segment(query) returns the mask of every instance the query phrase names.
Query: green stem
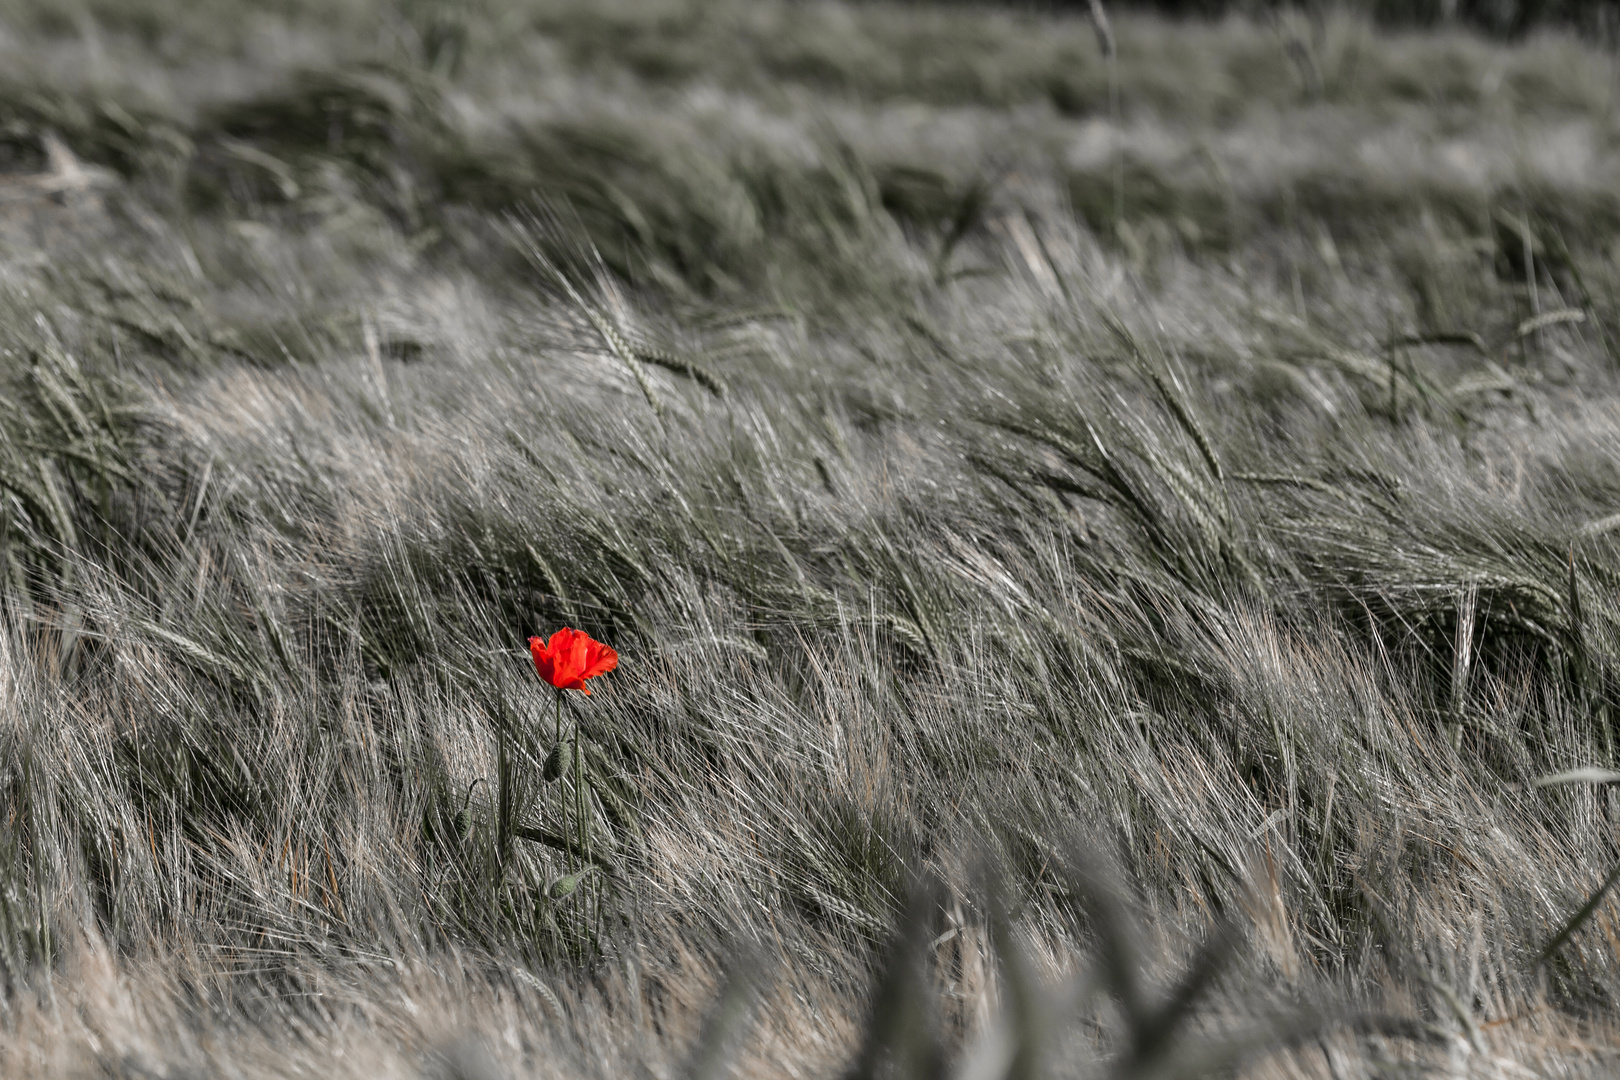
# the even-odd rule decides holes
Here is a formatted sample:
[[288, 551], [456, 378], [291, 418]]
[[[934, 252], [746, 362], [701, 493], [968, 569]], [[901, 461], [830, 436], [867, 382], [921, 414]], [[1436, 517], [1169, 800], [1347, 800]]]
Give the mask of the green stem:
[[[573, 799], [580, 823], [580, 873], [584, 874], [591, 869], [591, 839], [590, 828], [585, 818], [585, 748], [582, 744], [585, 738], [580, 730], [580, 722], [576, 716], [573, 720]], [[590, 933], [591, 917], [591, 900], [596, 883], [587, 880], [580, 882], [580, 926], [583, 935]], [[582, 940], [579, 947], [586, 947]]]
[[586, 825], [583, 772], [582, 737], [579, 720], [576, 718], [574, 738], [575, 794], [578, 832], [581, 856], [581, 872], [589, 865], [590, 854], [588, 843], [588, 831]]
[[[561, 690], [555, 690], [554, 726], [555, 744], [560, 748], [562, 739], [562, 716], [563, 694]], [[566, 793], [559, 786], [559, 817], [560, 831], [563, 835], [567, 835], [568, 829], [568, 801]]]
[[511, 797], [511, 766], [509, 742], [510, 736], [508, 721], [503, 701], [497, 716], [498, 747], [497, 764], [497, 850], [498, 862], [503, 881], [510, 855], [512, 814]]

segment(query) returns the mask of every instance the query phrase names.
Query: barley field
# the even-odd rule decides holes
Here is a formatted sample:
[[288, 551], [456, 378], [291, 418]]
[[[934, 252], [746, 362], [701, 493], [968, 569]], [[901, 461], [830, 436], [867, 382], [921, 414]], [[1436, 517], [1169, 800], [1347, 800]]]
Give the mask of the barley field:
[[[1181, 23], [1116, 11], [1110, 23], [1020, 10], [756, 0], [83, 0], [3, 0], [0, 37], [0, 1076], [93, 1078], [789, 1078], [1575, 1077], [1620, 1070], [1620, 842], [1620, 289], [1620, 58], [1598, 40], [1546, 28], [1515, 42], [1377, 27], [1345, 11]], [[543, 684], [526, 644], [567, 625], [618, 650], [589, 696]]]

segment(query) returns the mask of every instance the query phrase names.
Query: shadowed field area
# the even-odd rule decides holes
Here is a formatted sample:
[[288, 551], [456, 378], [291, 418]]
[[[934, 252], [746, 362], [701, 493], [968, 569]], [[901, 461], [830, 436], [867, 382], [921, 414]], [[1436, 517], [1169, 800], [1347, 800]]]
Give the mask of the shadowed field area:
[[[1460, 33], [1393, 33], [1344, 15], [1182, 24], [1116, 15], [1109, 38], [1087, 21], [1008, 11], [744, 0], [279, 3], [5, 0], [0, 19], [0, 1065], [5, 1077], [1182, 1077], [1604, 1076], [1620, 1065], [1620, 926], [1613, 903], [1620, 647], [1620, 62], [1597, 47], [1546, 31], [1509, 46]], [[536, 676], [524, 642], [568, 624], [618, 649], [620, 667], [562, 703]]]

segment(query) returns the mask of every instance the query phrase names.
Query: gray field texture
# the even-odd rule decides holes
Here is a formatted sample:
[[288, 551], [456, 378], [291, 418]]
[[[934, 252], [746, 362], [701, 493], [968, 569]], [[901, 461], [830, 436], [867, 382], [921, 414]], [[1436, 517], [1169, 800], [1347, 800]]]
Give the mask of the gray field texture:
[[[940, 1077], [1571, 1077], [1620, 1069], [1620, 921], [1614, 906], [1620, 659], [1620, 64], [1600, 46], [1546, 30], [1509, 45], [1456, 32], [1394, 33], [1344, 13], [1181, 24], [1116, 13], [1112, 25], [1005, 11], [733, 0], [3, 2], [0, 29], [0, 1076], [97, 1078]], [[564, 702], [536, 678], [524, 641], [568, 624], [616, 647], [620, 668]]]

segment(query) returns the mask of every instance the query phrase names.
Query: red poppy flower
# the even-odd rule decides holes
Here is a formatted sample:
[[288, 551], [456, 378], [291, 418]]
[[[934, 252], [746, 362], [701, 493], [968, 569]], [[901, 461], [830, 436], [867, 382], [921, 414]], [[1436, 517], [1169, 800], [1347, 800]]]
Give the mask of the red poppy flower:
[[566, 627], [554, 633], [546, 643], [538, 637], [530, 637], [529, 644], [536, 670], [543, 680], [560, 689], [578, 689], [588, 695], [590, 690], [585, 681], [614, 670], [618, 659], [615, 650], [589, 637], [586, 633]]

